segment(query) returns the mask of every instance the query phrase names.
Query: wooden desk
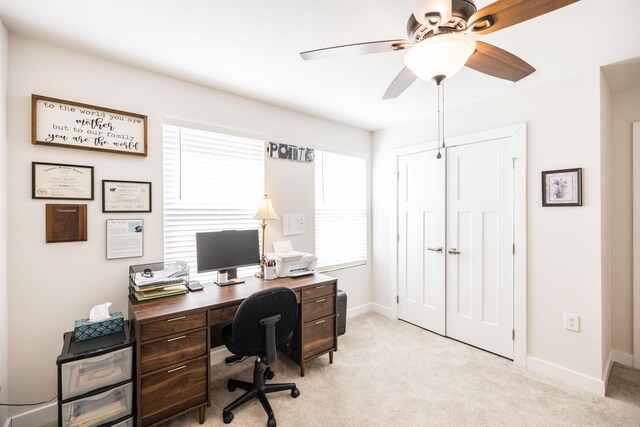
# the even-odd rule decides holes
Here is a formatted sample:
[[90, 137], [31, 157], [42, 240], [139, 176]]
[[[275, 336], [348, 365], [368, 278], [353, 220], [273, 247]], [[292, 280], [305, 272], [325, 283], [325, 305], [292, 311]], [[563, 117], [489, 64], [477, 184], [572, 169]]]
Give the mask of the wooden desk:
[[330, 362], [333, 363], [333, 352], [337, 350], [337, 303], [336, 299], [337, 279], [319, 274], [314, 274], [295, 278], [283, 278], [269, 281], [252, 277], [245, 278], [245, 283], [223, 287], [207, 283], [203, 291], [138, 303], [129, 303], [129, 318], [133, 322], [136, 340], [136, 402], [137, 426], [158, 425], [187, 412], [199, 409], [200, 423], [204, 423], [206, 406], [210, 404], [210, 349], [222, 344], [220, 333], [223, 327], [231, 322], [241, 302], [250, 295], [260, 290], [283, 285], [295, 290], [299, 304], [298, 324], [287, 353], [300, 367], [301, 376], [305, 375], [305, 365], [307, 361], [328, 353]]

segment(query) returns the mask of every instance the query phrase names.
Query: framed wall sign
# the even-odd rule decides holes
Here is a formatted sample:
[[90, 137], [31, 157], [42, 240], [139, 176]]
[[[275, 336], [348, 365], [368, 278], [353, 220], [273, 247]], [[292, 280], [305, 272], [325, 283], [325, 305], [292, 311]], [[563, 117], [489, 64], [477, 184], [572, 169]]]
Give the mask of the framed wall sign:
[[582, 182], [582, 168], [569, 169], [546, 171], [542, 171], [542, 206], [546, 207], [559, 206], [582, 206], [582, 196], [581, 192]]
[[137, 257], [143, 256], [143, 244], [144, 222], [142, 219], [108, 219], [106, 222], [106, 255], [107, 259], [115, 259]]
[[133, 212], [152, 212], [152, 191], [151, 182], [128, 181], [110, 180], [102, 180], [102, 212], [112, 212], [116, 213]]
[[87, 205], [46, 204], [46, 243], [70, 242], [75, 241], [87, 241]]
[[32, 94], [32, 144], [36, 144], [103, 151], [142, 156], [147, 156], [147, 116], [101, 107]]
[[94, 200], [94, 182], [93, 178], [94, 168], [90, 166], [46, 163], [32, 162], [32, 199], [86, 200]]

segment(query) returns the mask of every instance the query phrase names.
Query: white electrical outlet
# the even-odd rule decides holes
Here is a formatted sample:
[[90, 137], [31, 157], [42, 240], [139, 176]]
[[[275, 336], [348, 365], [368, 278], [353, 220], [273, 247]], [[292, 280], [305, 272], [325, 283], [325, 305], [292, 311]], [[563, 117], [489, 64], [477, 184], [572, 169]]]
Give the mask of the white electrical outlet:
[[580, 316], [576, 314], [568, 313], [564, 313], [564, 328], [568, 330], [579, 332], [580, 330]]

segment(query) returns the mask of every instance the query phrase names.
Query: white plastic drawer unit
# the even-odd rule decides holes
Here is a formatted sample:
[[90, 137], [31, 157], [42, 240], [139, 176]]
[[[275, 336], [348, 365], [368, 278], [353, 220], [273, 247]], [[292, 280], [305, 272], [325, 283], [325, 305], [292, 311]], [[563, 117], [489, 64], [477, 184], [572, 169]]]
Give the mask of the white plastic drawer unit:
[[114, 388], [102, 393], [62, 404], [62, 427], [68, 427], [95, 426], [112, 421], [126, 416], [132, 414], [132, 403], [133, 391], [132, 382], [122, 386]]
[[133, 417], [131, 417], [123, 421], [113, 425], [110, 427], [134, 427], [134, 422]]
[[61, 387], [63, 400], [78, 396], [84, 393], [131, 379], [132, 375], [132, 356], [133, 348], [129, 347], [103, 355], [79, 360], [62, 365], [62, 380]]

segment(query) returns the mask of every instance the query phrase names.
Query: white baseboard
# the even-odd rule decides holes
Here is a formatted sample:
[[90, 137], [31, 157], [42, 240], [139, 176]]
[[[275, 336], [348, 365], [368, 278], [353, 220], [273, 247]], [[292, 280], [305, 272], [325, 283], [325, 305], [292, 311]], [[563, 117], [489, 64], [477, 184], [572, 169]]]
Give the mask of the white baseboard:
[[600, 396], [604, 396], [606, 389], [605, 382], [603, 381], [575, 371], [528, 355], [527, 360], [527, 367], [533, 371], [546, 375], [554, 379]]
[[210, 352], [210, 365], [212, 366], [221, 364], [225, 362], [225, 358], [234, 354], [229, 352], [225, 346], [214, 347]]
[[603, 374], [605, 386], [605, 391], [607, 386], [613, 363], [616, 362], [629, 367], [633, 367], [633, 355], [631, 354], [616, 350], [611, 350], [609, 354], [608, 359], [605, 365], [605, 370]]
[[368, 303], [360, 306], [347, 309], [347, 319], [350, 319], [357, 316], [364, 314], [373, 310], [372, 305], [374, 304], [370, 303]]
[[53, 427], [57, 426], [58, 419], [57, 407], [57, 403], [54, 402], [11, 417], [8, 425], [12, 427], [25, 427], [40, 426]]
[[372, 303], [373, 309], [374, 312], [378, 313], [390, 318], [396, 318], [394, 312], [392, 308], [381, 305], [380, 304]]
[[616, 350], [611, 350], [610, 354], [610, 358], [612, 362], [617, 362], [628, 367], [633, 367], [633, 356], [632, 354]]

